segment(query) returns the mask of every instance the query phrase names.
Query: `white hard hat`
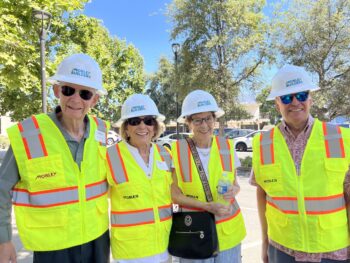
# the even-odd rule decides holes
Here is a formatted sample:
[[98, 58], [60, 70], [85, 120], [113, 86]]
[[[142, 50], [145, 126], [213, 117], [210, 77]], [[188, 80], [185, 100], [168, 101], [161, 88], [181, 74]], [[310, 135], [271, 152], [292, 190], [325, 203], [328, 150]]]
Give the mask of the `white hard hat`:
[[270, 93], [266, 100], [272, 100], [277, 97], [289, 94], [292, 94], [304, 91], [312, 91], [319, 90], [319, 87], [312, 83], [311, 79], [308, 74], [303, 67], [286, 64], [276, 73], [272, 80], [272, 88]]
[[220, 116], [224, 115], [224, 111], [220, 108], [218, 106], [215, 99], [214, 98], [211, 94], [203, 90], [195, 90], [191, 92], [185, 97], [185, 98], [182, 104], [182, 110], [181, 115], [182, 116], [178, 117], [177, 122], [181, 123], [185, 123], [186, 117], [190, 116], [194, 114], [205, 112], [214, 112], [216, 117], [217, 118], [222, 117]]
[[142, 116], [155, 116], [158, 121], [163, 121], [165, 120], [165, 116], [159, 113], [158, 109], [156, 105], [152, 99], [147, 95], [141, 94], [133, 94], [126, 99], [122, 106], [121, 111], [121, 117], [117, 122], [115, 126], [120, 127], [125, 120], [130, 118]]
[[102, 84], [102, 73], [100, 68], [96, 61], [89, 56], [85, 54], [74, 54], [64, 59], [59, 65], [55, 75], [49, 78], [49, 79], [53, 84], [61, 82], [65, 82], [80, 85], [91, 88], [97, 90], [98, 95], [104, 95], [107, 93]]

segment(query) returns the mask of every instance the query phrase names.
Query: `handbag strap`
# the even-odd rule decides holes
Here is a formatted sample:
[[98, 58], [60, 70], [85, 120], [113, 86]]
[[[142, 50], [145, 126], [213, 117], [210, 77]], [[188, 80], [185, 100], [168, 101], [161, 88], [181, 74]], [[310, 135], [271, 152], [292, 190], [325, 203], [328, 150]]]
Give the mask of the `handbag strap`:
[[203, 186], [207, 201], [210, 202], [214, 201], [213, 200], [212, 194], [210, 188], [207, 177], [203, 168], [203, 166], [201, 160], [200, 160], [198, 152], [192, 139], [192, 138], [187, 137], [186, 140], [189, 146], [196, 165], [197, 170], [199, 173], [201, 181]]

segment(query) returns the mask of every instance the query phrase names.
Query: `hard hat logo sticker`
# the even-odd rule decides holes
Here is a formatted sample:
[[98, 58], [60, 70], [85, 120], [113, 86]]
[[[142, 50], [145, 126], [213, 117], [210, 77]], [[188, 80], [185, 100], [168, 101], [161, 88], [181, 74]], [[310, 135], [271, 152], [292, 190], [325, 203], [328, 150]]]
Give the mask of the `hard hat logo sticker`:
[[197, 107], [207, 106], [211, 105], [211, 102], [208, 100], [204, 100], [206, 101], [200, 101], [197, 103]]
[[76, 75], [88, 78], [91, 78], [91, 73], [88, 71], [76, 68], [72, 69], [71, 73], [72, 75]]
[[138, 106], [134, 106], [131, 108], [131, 112], [143, 111], [146, 110], [144, 105], [136, 105]]
[[286, 82], [286, 87], [295, 86], [293, 85], [301, 84], [303, 83], [302, 79], [298, 78], [299, 79], [293, 79]]

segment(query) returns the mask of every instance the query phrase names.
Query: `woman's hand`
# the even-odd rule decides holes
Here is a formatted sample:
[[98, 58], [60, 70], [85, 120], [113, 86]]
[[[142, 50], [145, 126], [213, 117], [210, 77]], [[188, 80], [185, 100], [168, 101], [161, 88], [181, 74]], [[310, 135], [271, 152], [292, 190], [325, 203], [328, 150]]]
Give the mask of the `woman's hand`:
[[225, 205], [220, 203], [212, 202], [208, 202], [210, 203], [206, 203], [206, 205], [205, 210], [211, 213], [212, 213], [217, 216], [221, 217], [225, 216], [229, 216], [232, 212], [232, 208], [233, 209], [231, 205]]

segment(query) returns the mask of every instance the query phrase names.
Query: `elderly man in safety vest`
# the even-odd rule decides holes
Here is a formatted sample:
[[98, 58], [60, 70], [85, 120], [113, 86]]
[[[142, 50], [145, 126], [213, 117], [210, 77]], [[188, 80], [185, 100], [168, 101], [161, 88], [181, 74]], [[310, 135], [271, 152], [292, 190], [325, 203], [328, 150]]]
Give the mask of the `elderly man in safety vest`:
[[272, 90], [267, 100], [275, 100], [276, 107], [283, 119], [281, 123], [274, 128], [255, 137], [253, 143], [253, 170], [250, 183], [257, 185], [258, 210], [262, 229], [262, 258], [264, 263], [315, 262], [348, 262], [349, 240], [347, 209], [346, 204], [349, 200], [349, 174], [347, 173], [350, 161], [350, 133], [348, 129], [342, 128], [314, 119], [309, 113], [312, 101], [310, 92], [320, 89], [312, 83], [305, 70], [299, 66], [286, 65], [277, 72], [272, 81]]
[[22, 243], [26, 249], [34, 251], [34, 263], [71, 263], [75, 262], [104, 263], [109, 262], [108, 206], [107, 200], [106, 159], [106, 136], [109, 125], [100, 119], [87, 115], [88, 111], [98, 102], [99, 96], [106, 93], [102, 86], [102, 73], [97, 63], [90, 56], [83, 54], [75, 54], [63, 60], [59, 66], [57, 72], [51, 79], [54, 84], [54, 94], [59, 99], [60, 105], [51, 114], [41, 114], [30, 117], [7, 129], [11, 144], [0, 168], [0, 263], [16, 262], [16, 254], [14, 246], [11, 240], [11, 196], [16, 214], [16, 221]]

